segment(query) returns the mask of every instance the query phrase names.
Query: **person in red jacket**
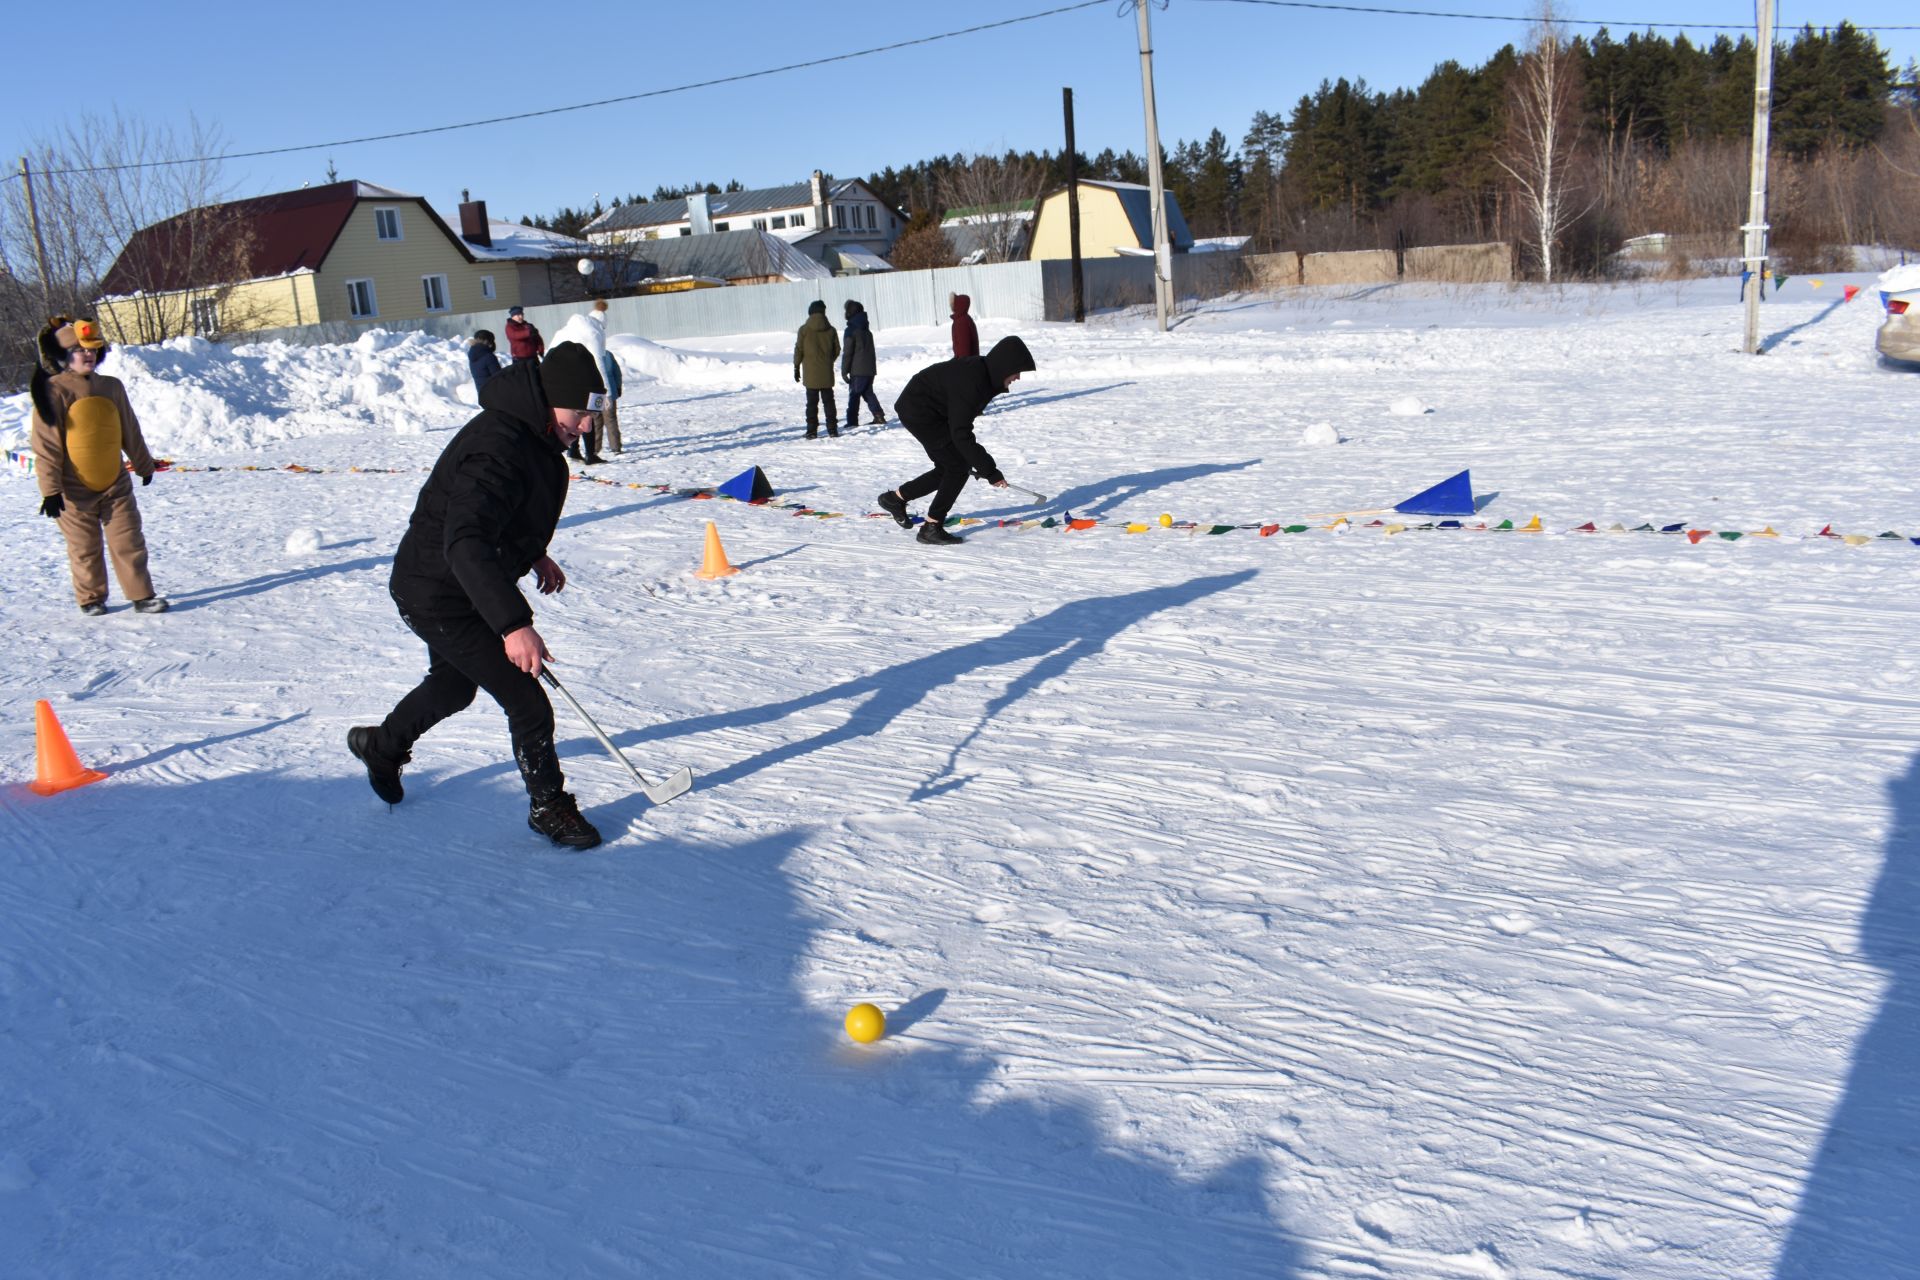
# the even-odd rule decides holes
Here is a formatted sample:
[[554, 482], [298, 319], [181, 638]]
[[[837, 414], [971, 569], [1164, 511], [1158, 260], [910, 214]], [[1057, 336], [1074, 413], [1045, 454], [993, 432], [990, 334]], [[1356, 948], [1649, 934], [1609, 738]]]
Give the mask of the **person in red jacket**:
[[952, 343], [954, 358], [978, 357], [980, 353], [977, 329], [970, 315], [970, 296], [955, 293], [950, 295], [950, 304], [952, 311]]
[[524, 319], [523, 308], [519, 306], [510, 307], [504, 329], [509, 342], [510, 353], [514, 361], [537, 359], [545, 354], [545, 342], [539, 330]]

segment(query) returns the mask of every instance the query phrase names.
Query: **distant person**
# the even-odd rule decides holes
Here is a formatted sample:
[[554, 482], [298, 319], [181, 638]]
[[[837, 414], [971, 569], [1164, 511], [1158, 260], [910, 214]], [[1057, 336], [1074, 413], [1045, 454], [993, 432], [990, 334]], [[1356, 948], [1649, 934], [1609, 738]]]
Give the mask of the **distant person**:
[[497, 356], [495, 335], [489, 330], [482, 329], [475, 331], [470, 343], [467, 355], [475, 385], [476, 393], [484, 387], [487, 381], [502, 370]]
[[969, 295], [951, 293], [950, 298], [952, 347], [955, 358], [978, 357], [980, 353], [978, 332], [970, 313], [971, 300]]
[[924, 448], [934, 468], [877, 497], [877, 502], [903, 529], [913, 526], [906, 504], [922, 496], [934, 495], [917, 536], [919, 542], [932, 545], [958, 545], [965, 540], [945, 530], [944, 523], [972, 471], [996, 487], [1006, 487], [1006, 481], [990, 452], [974, 436], [974, 422], [994, 397], [1009, 389], [1021, 374], [1037, 367], [1022, 339], [1012, 336], [1003, 339], [984, 357], [960, 357], [934, 364], [914, 375], [895, 403], [897, 418]]
[[169, 603], [156, 594], [148, 571], [148, 554], [141, 517], [122, 457], [130, 461], [143, 486], [151, 483], [156, 467], [121, 381], [96, 371], [110, 350], [96, 321], [59, 316], [51, 319], [38, 336], [39, 364], [30, 377], [30, 435], [43, 516], [56, 519], [66, 542], [74, 592], [82, 614], [105, 615], [108, 587], [102, 549], [103, 538], [122, 592], [139, 613], [165, 613]]
[[544, 340], [538, 328], [525, 320], [522, 306], [513, 306], [509, 310], [504, 328], [509, 342], [510, 355], [514, 361], [536, 360], [546, 352]]
[[863, 399], [871, 412], [871, 425], [884, 425], [886, 418], [873, 389], [877, 368], [877, 357], [868, 317], [861, 302], [850, 299], [844, 304], [846, 324], [841, 357], [842, 376], [848, 384], [849, 399], [846, 422], [849, 431], [857, 425], [859, 407]]
[[834, 438], [839, 435], [835, 389], [835, 364], [841, 352], [838, 336], [826, 316], [826, 304], [817, 298], [809, 305], [807, 319], [798, 330], [793, 358], [795, 381], [803, 383], [806, 390], [806, 440], [818, 438], [819, 412], [823, 402], [828, 434]]
[[404, 623], [428, 646], [427, 676], [376, 726], [354, 726], [347, 735], [348, 748], [366, 767], [370, 787], [388, 805], [404, 799], [400, 773], [418, 739], [435, 725], [470, 705], [480, 688], [506, 711], [512, 749], [529, 797], [528, 826], [558, 845], [584, 850], [600, 843], [600, 836], [567, 792], [554, 743], [554, 716], [537, 676], [551, 656], [516, 582], [531, 572], [542, 595], [563, 590], [567, 576], [547, 552], [570, 485], [563, 449], [589, 429], [606, 391], [591, 353], [581, 344], [563, 341], [543, 362], [517, 361], [486, 384], [481, 411], [446, 446], [421, 491], [394, 560], [389, 589]]
[[623, 378], [619, 363], [609, 350], [600, 354], [599, 363], [607, 390], [606, 406], [594, 437], [596, 445], [615, 455], [623, 454], [622, 440], [617, 408], [618, 399], [623, 393]]

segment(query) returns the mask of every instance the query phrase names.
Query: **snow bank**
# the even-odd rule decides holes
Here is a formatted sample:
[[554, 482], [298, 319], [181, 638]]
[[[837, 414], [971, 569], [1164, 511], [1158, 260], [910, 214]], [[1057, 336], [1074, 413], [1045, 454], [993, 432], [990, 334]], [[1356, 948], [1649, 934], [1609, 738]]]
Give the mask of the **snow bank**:
[[1393, 416], [1421, 416], [1433, 411], [1418, 396], [1408, 395], [1397, 398], [1390, 403], [1388, 411]]
[[1895, 267], [1883, 273], [1878, 279], [1875, 287], [1881, 291], [1889, 293], [1897, 293], [1920, 289], [1920, 263], [1911, 263]]
[[792, 382], [791, 360], [788, 355], [683, 352], [634, 335], [609, 335], [608, 348], [622, 363], [623, 372], [635, 372], [669, 385], [696, 387], [777, 387]]

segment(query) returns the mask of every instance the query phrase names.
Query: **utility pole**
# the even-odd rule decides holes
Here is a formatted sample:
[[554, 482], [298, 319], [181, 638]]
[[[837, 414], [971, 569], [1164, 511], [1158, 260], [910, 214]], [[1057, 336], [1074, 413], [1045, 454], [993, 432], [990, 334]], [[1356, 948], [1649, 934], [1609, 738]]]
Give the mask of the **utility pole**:
[[1774, 0], [1757, 0], [1758, 37], [1750, 176], [1750, 201], [1744, 249], [1745, 324], [1744, 351], [1750, 355], [1759, 353], [1759, 305], [1764, 287], [1767, 253], [1767, 172], [1774, 45]]
[[1148, 9], [1153, 0], [1134, 0], [1137, 14], [1147, 137], [1146, 141], [1154, 241], [1153, 269], [1158, 327], [1163, 334], [1168, 330], [1171, 307], [1171, 253], [1168, 238], [1163, 179], [1152, 71], [1152, 52]]
[[46, 265], [46, 254], [36, 205], [28, 160], [23, 155], [20, 159], [20, 173], [23, 179], [25, 199], [35, 248], [37, 266], [42, 292], [42, 312], [50, 312], [52, 308], [50, 285]]
[[1071, 264], [1071, 282], [1074, 305], [1074, 319], [1076, 323], [1085, 323], [1084, 283], [1082, 264], [1079, 207], [1077, 190], [1078, 170], [1075, 139], [1072, 88], [1063, 86], [1065, 133], [1067, 195]]

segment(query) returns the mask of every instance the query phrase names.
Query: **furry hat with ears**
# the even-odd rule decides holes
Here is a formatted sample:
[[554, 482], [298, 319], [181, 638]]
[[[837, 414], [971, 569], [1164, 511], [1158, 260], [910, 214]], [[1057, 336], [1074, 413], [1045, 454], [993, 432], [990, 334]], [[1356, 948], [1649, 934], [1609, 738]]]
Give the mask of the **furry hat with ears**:
[[50, 318], [38, 337], [40, 363], [49, 374], [58, 374], [67, 368], [69, 357], [74, 349], [82, 347], [103, 354], [107, 345], [96, 321], [86, 319], [76, 320], [63, 315]]

